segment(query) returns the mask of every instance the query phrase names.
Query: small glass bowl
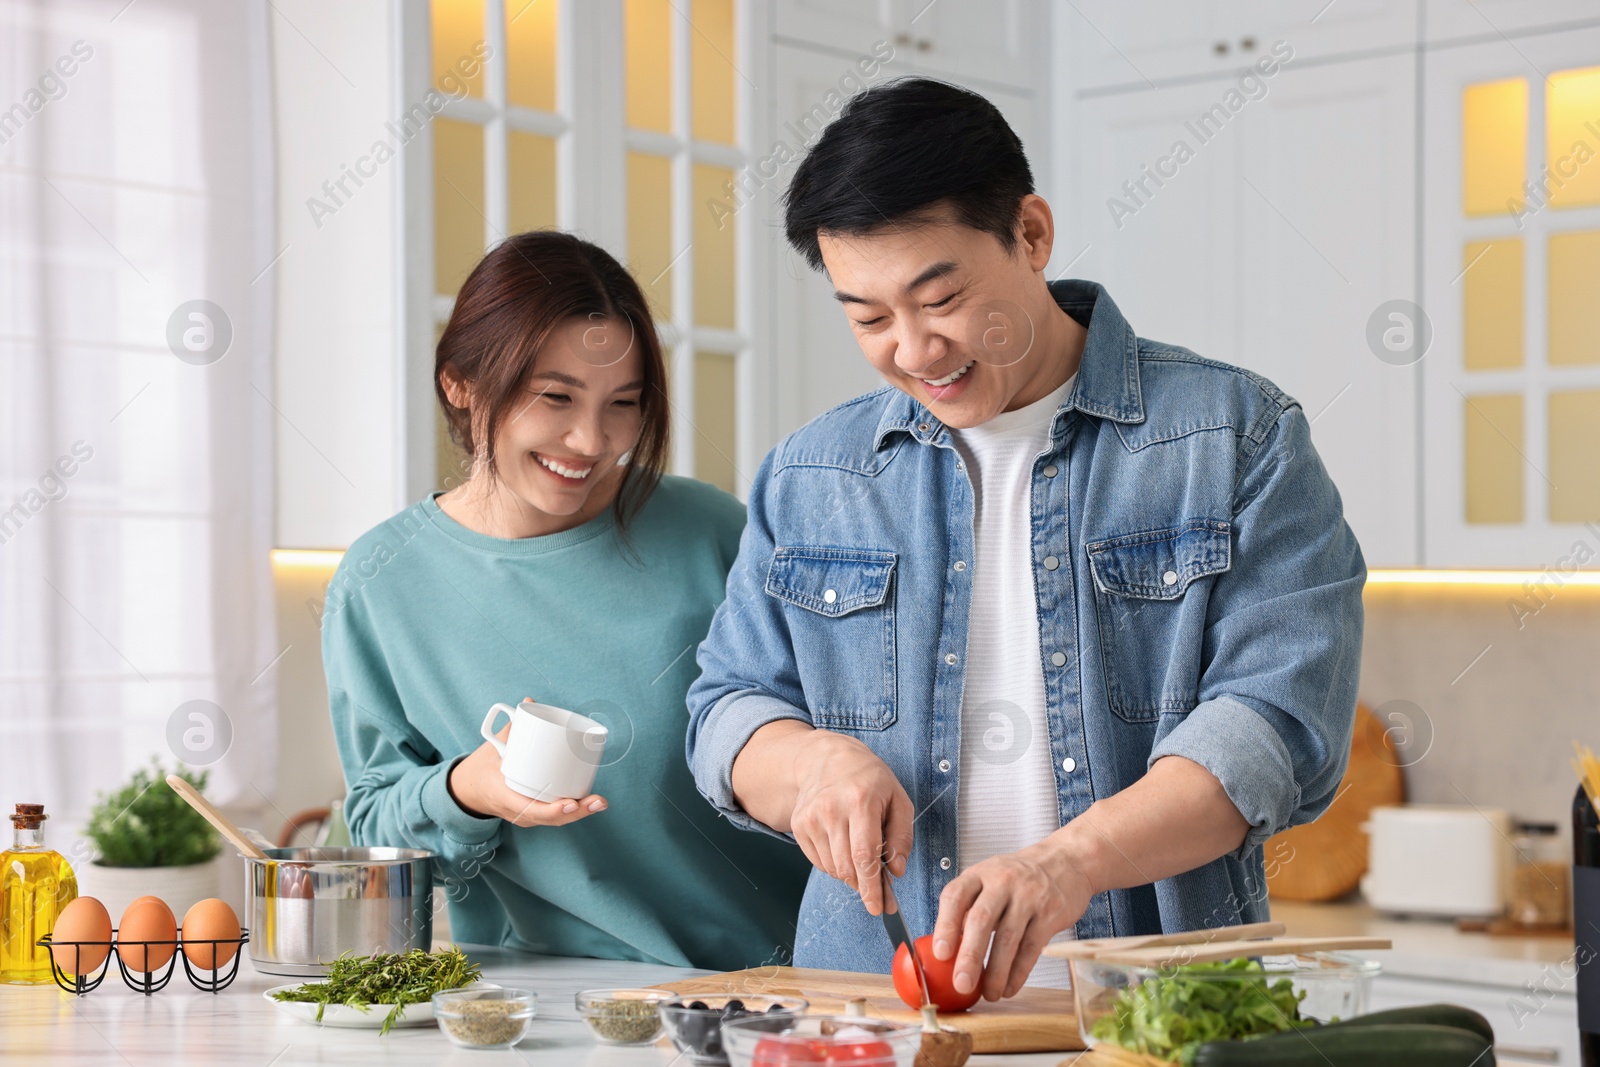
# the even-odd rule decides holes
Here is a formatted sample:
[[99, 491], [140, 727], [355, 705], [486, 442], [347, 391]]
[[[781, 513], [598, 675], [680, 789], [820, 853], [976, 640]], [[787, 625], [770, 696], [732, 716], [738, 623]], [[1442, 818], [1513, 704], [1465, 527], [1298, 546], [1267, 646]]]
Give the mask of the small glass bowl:
[[[796, 997], [732, 993], [683, 995], [662, 1002], [659, 1009], [666, 1032], [678, 1050], [686, 1054], [690, 1061], [698, 1067], [725, 1067], [729, 1062], [724, 1046], [721, 1029], [724, 1022], [756, 1015], [772, 1016], [801, 1014], [809, 1007], [807, 1000]], [[727, 1009], [734, 1005], [734, 1013], [730, 1016]]]
[[606, 1045], [639, 1046], [655, 1043], [663, 1031], [658, 1005], [676, 995], [669, 991], [648, 989], [596, 989], [577, 993], [574, 1004], [597, 1041]]
[[476, 1049], [510, 1049], [525, 1037], [536, 1014], [536, 994], [531, 990], [515, 988], [469, 988], [437, 992], [432, 997], [433, 1014], [440, 1028], [455, 1046]]
[[1078, 1021], [1084, 1044], [1091, 1049], [1103, 1042], [1092, 1033], [1100, 1020], [1116, 1016], [1134, 989], [1150, 980], [1180, 977], [1187, 981], [1238, 985], [1241, 981], [1262, 980], [1269, 988], [1286, 979], [1299, 999], [1299, 1016], [1326, 1023], [1366, 1013], [1373, 978], [1382, 970], [1379, 962], [1330, 951], [1292, 955], [1264, 955], [1256, 958], [1262, 966], [1260, 971], [1229, 971], [1191, 970], [1181, 966], [1161, 968], [1093, 959], [1072, 959], [1071, 978]]
[[723, 1024], [722, 1038], [731, 1067], [755, 1067], [757, 1062], [809, 1063], [832, 1062], [834, 1057], [855, 1067], [912, 1067], [923, 1043], [920, 1024], [896, 1023], [880, 1019], [837, 1015], [774, 1015], [752, 1015]]

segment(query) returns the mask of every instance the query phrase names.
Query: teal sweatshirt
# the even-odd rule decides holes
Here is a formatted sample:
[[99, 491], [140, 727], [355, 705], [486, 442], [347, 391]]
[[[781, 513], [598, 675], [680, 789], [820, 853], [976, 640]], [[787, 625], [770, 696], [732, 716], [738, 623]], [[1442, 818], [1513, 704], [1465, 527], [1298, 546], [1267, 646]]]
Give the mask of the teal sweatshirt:
[[[799, 849], [775, 838], [735, 830], [698, 794], [685, 762], [686, 690], [697, 673], [696, 650], [723, 595], [746, 515], [738, 500], [701, 482], [668, 476], [619, 538], [610, 512], [571, 530], [527, 539], [502, 539], [475, 533], [445, 515], [431, 496], [370, 531], [351, 546], [329, 586], [322, 623], [322, 645], [333, 723], [348, 790], [344, 811], [355, 843], [431, 849], [446, 884], [453, 938], [549, 954], [643, 961], [718, 969], [735, 969], [791, 960], [795, 920], [809, 867]], [[530, 697], [597, 718], [611, 730], [594, 789], [610, 807], [569, 826], [520, 828], [497, 818], [477, 818], [456, 805], [446, 786], [449, 769], [483, 742], [477, 730], [491, 705]]]

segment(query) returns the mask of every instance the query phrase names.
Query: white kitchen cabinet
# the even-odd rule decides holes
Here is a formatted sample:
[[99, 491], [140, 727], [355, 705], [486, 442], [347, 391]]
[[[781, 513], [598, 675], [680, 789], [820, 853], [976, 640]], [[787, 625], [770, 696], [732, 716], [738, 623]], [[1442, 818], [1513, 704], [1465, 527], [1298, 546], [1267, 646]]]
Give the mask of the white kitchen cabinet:
[[1471, 961], [1462, 961], [1462, 981], [1440, 981], [1384, 974], [1375, 979], [1368, 1010], [1378, 1011], [1429, 1004], [1446, 1003], [1469, 1008], [1485, 1016], [1495, 1031], [1495, 1053], [1501, 1061], [1522, 1060], [1566, 1067], [1577, 1067], [1581, 1064], [1578, 1041], [1576, 1000], [1570, 977], [1565, 977], [1561, 965], [1550, 965], [1532, 993], [1523, 988], [1479, 984], [1473, 980]]
[[[1237, 347], [1235, 190], [1239, 148], [1238, 129], [1229, 127], [1203, 144], [1189, 124], [1221, 95], [1216, 84], [1195, 84], [1159, 90], [1082, 99], [1072, 119], [1076, 130], [1073, 148], [1064, 154], [1077, 170], [1067, 201], [1054, 204], [1059, 232], [1048, 276], [1081, 277], [1103, 283], [1139, 335], [1187, 346], [1214, 359], [1232, 360]], [[1180, 141], [1193, 151], [1187, 162], [1166, 164]], [[1247, 109], [1232, 120], [1234, 125], [1260, 117]], [[1175, 169], [1177, 173], [1163, 179], [1157, 171]]]
[[893, 45], [897, 61], [910, 71], [997, 86], [1013, 87], [1031, 95], [1042, 61], [1040, 51], [1046, 36], [1042, 31], [1043, 10], [1038, 0], [778, 0], [773, 10], [774, 30], [780, 44], [816, 46], [854, 54], [869, 54], [880, 41]]
[[1226, 103], [1232, 82], [1203, 81], [1162, 89], [1081, 98], [1075, 116], [1073, 230], [1063, 233], [1051, 270], [1102, 282], [1141, 336], [1183, 345], [1200, 354], [1261, 372], [1302, 403], [1319, 452], [1339, 489], [1370, 566], [1414, 565], [1417, 555], [1415, 369], [1382, 363], [1366, 345], [1367, 320], [1386, 299], [1413, 297], [1413, 82], [1411, 57], [1398, 55], [1297, 69], [1290, 65], [1264, 81], [1266, 91], [1206, 125], [1200, 119]]
[[[1544, 173], [1545, 79], [1571, 69], [1600, 67], [1600, 24], [1595, 26], [1431, 51], [1426, 67], [1422, 242], [1424, 308], [1433, 326], [1433, 345], [1420, 366], [1425, 457], [1424, 561], [1431, 567], [1548, 567], [1565, 571], [1585, 560], [1572, 554], [1581, 541], [1592, 555], [1600, 548], [1594, 533], [1580, 521], [1559, 521], [1551, 505], [1561, 485], [1592, 480], [1593, 460], [1588, 448], [1571, 449], [1572, 435], [1552, 434], [1552, 403], [1600, 390], [1600, 362], [1552, 364], [1549, 358], [1552, 292], [1547, 275], [1552, 237], [1600, 233], [1600, 205], [1535, 209], [1518, 216], [1504, 210], [1467, 215], [1463, 166], [1463, 95], [1469, 86], [1520, 80], [1527, 90], [1526, 133], [1506, 155], [1522, 155], [1528, 179]], [[1520, 311], [1521, 329], [1508, 329], [1522, 355], [1491, 369], [1467, 369], [1467, 306], [1508, 295]], [[1503, 249], [1521, 257], [1521, 272], [1468, 300], [1476, 273], [1491, 269]], [[1501, 452], [1500, 459], [1468, 459], [1469, 420], [1477, 424], [1477, 437]], [[1512, 504], [1489, 511], [1469, 508], [1469, 481], [1483, 501], [1487, 485]], [[1590, 271], [1582, 283], [1600, 301], [1600, 283]], [[1583, 132], [1592, 149], [1600, 149], [1600, 137]], [[1482, 242], [1504, 242], [1484, 253]]]
[[1424, 0], [1424, 38], [1430, 43], [1477, 38], [1500, 39], [1501, 35], [1512, 36], [1531, 30], [1556, 28], [1570, 24], [1600, 21], [1600, 7], [1591, 0]]
[[[784, 241], [777, 194], [793, 175], [794, 163], [790, 163], [772, 189], [767, 209], [773, 245], [771, 284], [773, 315], [770, 350], [777, 391], [778, 425], [773, 428], [773, 442], [827, 409], [885, 384], [864, 358], [824, 275], [812, 270]], [[803, 151], [817, 127], [813, 117], [824, 117], [829, 99], [839, 100], [839, 79], [853, 68], [853, 61], [810, 49], [778, 44], [774, 50], [772, 139]], [[1025, 97], [982, 87], [981, 91], [1001, 110], [1026, 145], [1035, 144], [1033, 104]], [[897, 63], [873, 79], [874, 85], [905, 71]], [[1043, 159], [1043, 147], [1034, 154]]]
[[1285, 70], [1273, 80], [1257, 114], [1240, 114], [1241, 154], [1236, 185], [1237, 347], [1217, 356], [1262, 372], [1302, 404], [1317, 450], [1342, 496], [1346, 518], [1358, 537], [1370, 567], [1414, 566], [1418, 557], [1417, 368], [1384, 361], [1369, 347], [1368, 323], [1380, 306], [1394, 299], [1415, 300], [1414, 225], [1415, 64], [1408, 54]]
[[1194, 0], [1184, 3], [1128, 3], [1123, 0], [1077, 0], [1056, 9], [1058, 17], [1066, 20], [1065, 35], [1076, 42], [1076, 80], [1080, 90], [1118, 86], [1152, 88], [1167, 80], [1209, 75], [1227, 77], [1252, 64], [1281, 40], [1302, 59], [1402, 50], [1415, 43], [1417, 32], [1417, 0]]

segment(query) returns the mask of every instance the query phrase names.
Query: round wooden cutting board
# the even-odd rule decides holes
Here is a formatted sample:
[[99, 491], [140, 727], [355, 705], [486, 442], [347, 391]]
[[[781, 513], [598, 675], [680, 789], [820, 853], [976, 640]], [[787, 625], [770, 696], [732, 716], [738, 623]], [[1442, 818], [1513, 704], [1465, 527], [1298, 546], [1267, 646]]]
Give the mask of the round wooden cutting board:
[[1380, 722], [1365, 705], [1358, 705], [1349, 764], [1333, 802], [1317, 821], [1289, 829], [1269, 839], [1264, 848], [1269, 896], [1274, 899], [1303, 902], [1336, 900], [1355, 890], [1368, 866], [1368, 838], [1361, 829], [1375, 807], [1403, 803], [1405, 794], [1401, 759], [1385, 724]]

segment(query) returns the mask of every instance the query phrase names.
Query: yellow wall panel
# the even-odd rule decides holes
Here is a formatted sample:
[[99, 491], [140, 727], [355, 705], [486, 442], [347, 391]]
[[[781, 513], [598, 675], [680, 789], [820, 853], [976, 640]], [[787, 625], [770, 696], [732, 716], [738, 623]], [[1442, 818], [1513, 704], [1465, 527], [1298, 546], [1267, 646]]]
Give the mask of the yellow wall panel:
[[467, 95], [481, 98], [484, 94], [484, 78], [480, 58], [485, 40], [486, 17], [484, 0], [431, 0], [431, 17], [434, 83], [436, 88], [452, 96], [460, 94], [464, 85]]
[[626, 0], [624, 56], [626, 92], [626, 122], [631, 128], [661, 132], [672, 132], [672, 109], [671, 35], [673, 8], [669, 0]]
[[520, 131], [509, 131], [508, 136], [508, 207], [510, 232], [515, 233], [556, 227], [556, 144], [553, 139]]
[[484, 127], [436, 117], [433, 122], [434, 166], [435, 288], [439, 294], [454, 295], [467, 275], [482, 257], [486, 247], [484, 147]]
[[1600, 364], [1600, 230], [1552, 234], [1548, 240], [1548, 342], [1549, 362], [1554, 365]]
[[1524, 296], [1524, 243], [1519, 237], [1469, 243], [1463, 249], [1463, 355], [1466, 368], [1472, 370], [1516, 368], [1523, 364]]
[[735, 52], [734, 7], [733, 0], [693, 0], [691, 11], [691, 81], [692, 137], [732, 145], [735, 141], [735, 79], [738, 75], [734, 63]]
[[1551, 184], [1549, 203], [1555, 208], [1600, 204], [1600, 66], [1553, 73], [1548, 80], [1546, 119], [1546, 165]]
[[692, 169], [693, 199], [693, 252], [695, 268], [695, 316], [696, 324], [731, 329], [735, 328], [735, 263], [734, 222], [731, 199], [726, 188], [734, 177], [730, 169], [695, 163]]
[[1523, 401], [1521, 394], [1473, 395], [1464, 400], [1464, 457], [1466, 522], [1475, 524], [1522, 523], [1524, 516], [1524, 488]]
[[1600, 390], [1553, 392], [1549, 398], [1548, 415], [1549, 437], [1549, 477], [1554, 486], [1550, 491], [1549, 516], [1551, 522], [1585, 522], [1600, 519], [1600, 463], [1595, 460], [1600, 454]]
[[736, 467], [736, 360], [734, 356], [720, 353], [696, 352], [695, 357], [695, 477], [732, 493], [736, 491], [737, 472]]
[[556, 85], [558, 0], [505, 0], [507, 54], [507, 100], [512, 105], [551, 112], [556, 110]]
[[653, 315], [664, 321], [671, 319], [672, 265], [675, 254], [671, 244], [671, 164], [669, 159], [631, 151], [627, 158], [628, 265], [648, 299]]
[[1525, 196], [1522, 188], [1526, 177], [1528, 86], [1523, 78], [1468, 85], [1463, 94], [1463, 202], [1465, 215], [1474, 216], [1508, 212], [1508, 201], [1519, 205]]

